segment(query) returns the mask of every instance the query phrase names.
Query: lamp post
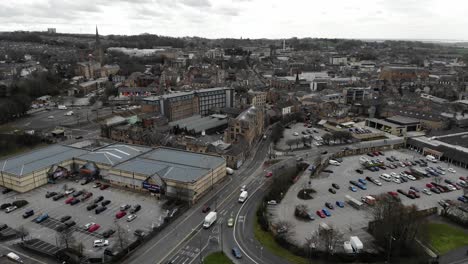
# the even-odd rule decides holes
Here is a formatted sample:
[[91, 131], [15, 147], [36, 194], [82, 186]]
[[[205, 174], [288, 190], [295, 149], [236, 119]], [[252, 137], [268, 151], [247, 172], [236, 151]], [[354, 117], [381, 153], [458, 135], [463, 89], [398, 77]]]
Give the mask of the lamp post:
[[391, 253], [392, 241], [397, 240], [391, 235], [390, 234], [389, 241], [389, 248], [387, 258], [387, 263], [391, 263], [390, 262]]

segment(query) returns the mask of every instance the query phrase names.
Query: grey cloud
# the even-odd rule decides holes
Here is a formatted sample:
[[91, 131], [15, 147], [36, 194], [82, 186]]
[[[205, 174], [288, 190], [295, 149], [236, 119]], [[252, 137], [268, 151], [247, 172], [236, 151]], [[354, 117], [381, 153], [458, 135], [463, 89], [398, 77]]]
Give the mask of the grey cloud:
[[221, 15], [234, 16], [238, 16], [240, 14], [240, 10], [238, 8], [230, 7], [222, 7], [218, 9]]
[[211, 7], [211, 2], [208, 0], [179, 0], [179, 4], [180, 3], [187, 6], [192, 7]]

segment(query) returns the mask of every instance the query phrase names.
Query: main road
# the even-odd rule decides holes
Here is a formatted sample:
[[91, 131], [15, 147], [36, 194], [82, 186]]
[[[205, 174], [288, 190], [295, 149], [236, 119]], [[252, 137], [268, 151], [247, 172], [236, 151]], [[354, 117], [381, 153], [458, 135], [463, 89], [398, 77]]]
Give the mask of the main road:
[[[193, 237], [201, 234], [205, 236], [204, 243], [208, 240], [210, 235], [200, 231], [205, 214], [200, 211], [204, 205], [208, 205], [222, 214], [226, 215], [226, 208], [233, 205], [232, 200], [237, 200], [242, 185], [249, 184], [256, 179], [256, 172], [262, 171], [263, 163], [269, 149], [270, 142], [269, 138], [261, 140], [255, 148], [256, 152], [251, 158], [246, 161], [244, 165], [226, 180], [219, 184], [215, 185], [212, 191], [203, 198], [199, 202], [178, 218], [155, 237], [144, 244], [123, 261], [122, 263], [131, 264], [164, 263], [175, 254], [180, 251], [187, 241], [193, 241]], [[197, 256], [200, 249], [190, 248], [194, 252], [186, 252], [188, 256]], [[188, 259], [185, 260], [184, 264], [189, 264]], [[224, 219], [218, 219], [220, 223]]]

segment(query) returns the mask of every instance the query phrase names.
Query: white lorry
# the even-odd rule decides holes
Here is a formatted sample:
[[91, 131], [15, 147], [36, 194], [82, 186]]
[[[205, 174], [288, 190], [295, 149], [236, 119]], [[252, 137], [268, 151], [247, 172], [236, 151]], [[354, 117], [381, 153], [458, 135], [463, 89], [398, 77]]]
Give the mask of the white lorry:
[[215, 212], [209, 212], [206, 216], [204, 221], [203, 226], [205, 229], [209, 228], [217, 219], [217, 213]]
[[350, 243], [353, 249], [356, 253], [360, 252], [363, 248], [363, 245], [359, 238], [356, 236], [351, 236], [350, 239]]
[[241, 203], [242, 203], [246, 200], [248, 196], [248, 192], [244, 190], [245, 191], [242, 191], [239, 197], [238, 201]]

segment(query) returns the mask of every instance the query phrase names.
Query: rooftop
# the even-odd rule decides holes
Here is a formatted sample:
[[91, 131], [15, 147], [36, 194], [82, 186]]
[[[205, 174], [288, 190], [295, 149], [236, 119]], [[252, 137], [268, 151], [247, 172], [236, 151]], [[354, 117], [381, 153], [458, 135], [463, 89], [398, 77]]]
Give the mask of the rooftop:
[[142, 154], [147, 152], [151, 150], [151, 148], [139, 146], [123, 144], [113, 144], [89, 152], [78, 157], [77, 158], [88, 161], [97, 162], [95, 163], [105, 164], [109, 166], [113, 166], [119, 164]]
[[408, 125], [417, 123], [421, 123], [420, 122], [419, 120], [414, 118], [401, 116], [400, 115], [396, 115], [391, 117], [386, 118], [386, 120], [392, 122], [402, 125]]
[[155, 174], [159, 175], [161, 178], [184, 182], [193, 182], [204, 176], [213, 169], [215, 169], [226, 162], [222, 157], [208, 155], [204, 154], [189, 152], [181, 150], [165, 148], [158, 148], [143, 155], [118, 165], [115, 169], [134, 172], [140, 174], [151, 176]]
[[5, 159], [0, 161], [0, 171], [8, 173], [17, 176], [21, 177], [32, 172], [40, 170], [51, 167], [51, 166], [84, 154], [88, 152], [88, 151], [81, 149], [71, 147], [67, 146], [57, 145], [52, 145], [23, 154]]

